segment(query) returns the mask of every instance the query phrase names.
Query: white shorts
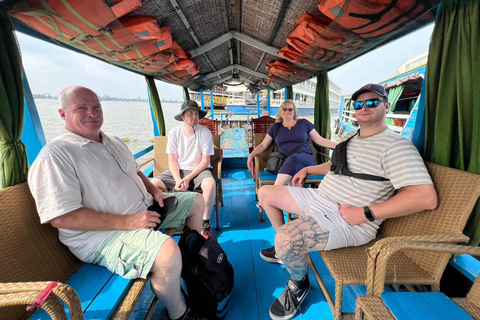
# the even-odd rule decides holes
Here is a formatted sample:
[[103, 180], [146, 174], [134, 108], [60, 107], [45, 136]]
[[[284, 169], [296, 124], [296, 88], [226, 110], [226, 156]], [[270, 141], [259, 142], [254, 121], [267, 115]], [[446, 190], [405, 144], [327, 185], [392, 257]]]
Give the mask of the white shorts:
[[369, 235], [358, 225], [352, 226], [343, 219], [339, 211], [339, 206], [335, 203], [319, 194], [314, 188], [287, 187], [290, 194], [300, 209], [300, 214], [304, 216], [312, 216], [317, 222], [322, 229], [329, 231], [329, 236], [325, 251], [339, 248], [363, 245], [375, 238]]

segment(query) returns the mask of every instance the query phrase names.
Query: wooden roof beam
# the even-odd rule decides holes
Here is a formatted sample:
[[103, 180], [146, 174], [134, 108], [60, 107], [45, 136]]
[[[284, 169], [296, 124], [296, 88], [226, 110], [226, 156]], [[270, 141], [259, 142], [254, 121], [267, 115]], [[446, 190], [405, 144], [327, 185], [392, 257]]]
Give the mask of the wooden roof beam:
[[275, 56], [279, 57], [278, 53], [279, 49], [275, 48], [276, 47], [269, 46], [262, 42], [244, 34], [236, 31], [231, 31], [189, 52], [193, 57], [195, 57], [208, 51], [222, 44], [223, 43], [232, 39], [235, 39], [247, 44], [260, 50]]
[[252, 75], [262, 79], [266, 78], [266, 75], [262, 73], [258, 72], [246, 67], [239, 65], [236, 64], [229, 66], [220, 70], [207, 74], [206, 74], [202, 80], [207, 80], [213, 78], [222, 74], [234, 70], [232, 69], [237, 69], [246, 73], [248, 73]]

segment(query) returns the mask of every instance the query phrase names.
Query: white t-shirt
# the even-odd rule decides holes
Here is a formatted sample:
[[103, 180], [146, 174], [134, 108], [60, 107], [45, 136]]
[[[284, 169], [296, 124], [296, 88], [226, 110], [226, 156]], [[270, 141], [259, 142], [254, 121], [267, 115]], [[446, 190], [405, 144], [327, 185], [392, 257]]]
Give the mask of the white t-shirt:
[[[35, 200], [41, 223], [47, 223], [54, 218], [83, 207], [100, 212], [123, 215], [132, 214], [147, 209], [153, 202], [153, 198], [147, 191], [141, 179], [137, 174], [138, 166], [130, 151], [121, 139], [113, 135], [108, 135], [102, 132], [102, 143], [93, 141], [68, 131], [43, 147], [29, 171], [28, 180], [29, 186]], [[103, 241], [115, 231], [78, 231], [59, 228], [59, 239], [82, 261], [91, 262], [94, 254]]]
[[[194, 136], [188, 137], [187, 136], [184, 131], [184, 123], [174, 128], [169, 132], [166, 153], [169, 154], [178, 154], [178, 159], [179, 169], [184, 170], [194, 170], [200, 163], [203, 155], [207, 155], [209, 156], [214, 155], [214, 149], [212, 135], [209, 129], [198, 124]], [[211, 168], [210, 162], [207, 167]]]

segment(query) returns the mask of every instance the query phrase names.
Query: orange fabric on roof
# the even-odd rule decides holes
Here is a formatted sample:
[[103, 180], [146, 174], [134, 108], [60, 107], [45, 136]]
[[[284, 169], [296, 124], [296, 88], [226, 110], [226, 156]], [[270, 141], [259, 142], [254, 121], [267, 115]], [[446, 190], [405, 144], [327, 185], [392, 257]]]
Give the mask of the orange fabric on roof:
[[[401, 27], [404, 23], [413, 21], [418, 19], [424, 14], [427, 9], [422, 1], [414, 0], [318, 0], [318, 7], [320, 11], [340, 25], [365, 38], [370, 38], [382, 36], [396, 28]], [[431, 19], [432, 14], [429, 13]]]
[[290, 62], [277, 60], [274, 60], [267, 63], [266, 68], [269, 72], [279, 77], [283, 78], [292, 82], [300, 82], [307, 79], [311, 78], [314, 74], [313, 72], [306, 70], [301, 69]]
[[114, 2], [118, 2], [111, 7], [111, 8], [116, 17], [119, 18], [133, 11], [142, 6], [141, 0], [114, 0]]
[[161, 40], [167, 37], [171, 39], [171, 31], [170, 27], [166, 27], [160, 28], [160, 23], [155, 17], [147, 16], [127, 16], [119, 19], [123, 26], [130, 32], [135, 35], [142, 40]]
[[305, 12], [295, 24], [291, 34], [286, 38], [286, 42], [298, 51], [310, 56], [316, 48], [328, 49], [329, 50], [341, 52], [346, 52], [361, 49], [364, 43], [362, 39], [355, 34], [339, 28], [330, 27], [331, 20]]

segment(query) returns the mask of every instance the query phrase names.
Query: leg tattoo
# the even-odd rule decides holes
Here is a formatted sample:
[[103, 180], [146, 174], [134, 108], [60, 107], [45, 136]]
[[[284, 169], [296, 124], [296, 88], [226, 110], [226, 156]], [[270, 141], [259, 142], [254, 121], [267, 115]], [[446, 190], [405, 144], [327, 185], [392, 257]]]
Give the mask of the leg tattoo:
[[328, 240], [329, 232], [322, 229], [313, 217], [309, 216], [305, 216], [290, 222], [280, 228], [277, 233], [275, 240], [276, 253], [282, 261], [285, 266], [290, 273], [293, 279], [300, 281], [308, 273], [308, 263], [307, 254], [312, 251], [324, 250]]

